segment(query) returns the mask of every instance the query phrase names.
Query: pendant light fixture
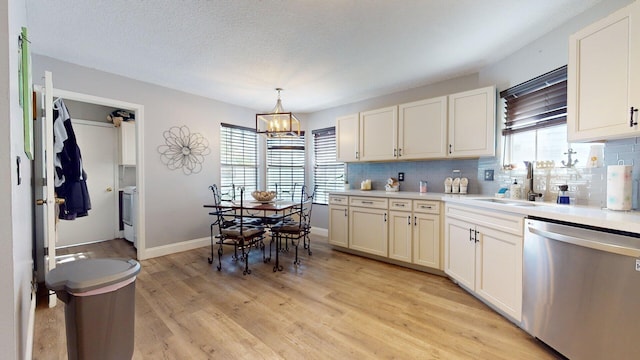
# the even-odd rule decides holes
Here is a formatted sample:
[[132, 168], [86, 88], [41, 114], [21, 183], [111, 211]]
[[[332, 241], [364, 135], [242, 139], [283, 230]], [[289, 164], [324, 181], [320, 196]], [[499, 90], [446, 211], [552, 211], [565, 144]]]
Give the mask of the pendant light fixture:
[[282, 105], [280, 96], [281, 88], [274, 89], [278, 92], [278, 96], [276, 105], [270, 113], [260, 114], [256, 114], [256, 132], [272, 138], [293, 137], [300, 137], [300, 121], [290, 112], [284, 112]]

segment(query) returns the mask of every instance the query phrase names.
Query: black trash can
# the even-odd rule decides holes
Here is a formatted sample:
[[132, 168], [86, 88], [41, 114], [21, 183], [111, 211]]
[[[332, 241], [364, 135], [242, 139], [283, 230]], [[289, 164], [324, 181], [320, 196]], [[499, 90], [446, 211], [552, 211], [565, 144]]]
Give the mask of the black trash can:
[[65, 313], [68, 359], [131, 359], [134, 348], [135, 302], [135, 279], [140, 270], [140, 263], [131, 259], [83, 259], [59, 265], [47, 274], [45, 281], [48, 288], [55, 291], [58, 298], [65, 303]]

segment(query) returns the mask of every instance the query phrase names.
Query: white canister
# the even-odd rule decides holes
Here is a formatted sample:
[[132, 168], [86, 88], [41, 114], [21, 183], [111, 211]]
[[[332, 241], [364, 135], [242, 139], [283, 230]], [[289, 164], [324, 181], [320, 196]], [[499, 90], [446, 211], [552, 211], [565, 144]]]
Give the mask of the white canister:
[[514, 178], [514, 183], [510, 185], [509, 190], [511, 200], [512, 199], [522, 199], [522, 189], [521, 184], [520, 186]]
[[612, 165], [607, 167], [607, 208], [613, 210], [631, 210], [632, 206], [632, 165]]

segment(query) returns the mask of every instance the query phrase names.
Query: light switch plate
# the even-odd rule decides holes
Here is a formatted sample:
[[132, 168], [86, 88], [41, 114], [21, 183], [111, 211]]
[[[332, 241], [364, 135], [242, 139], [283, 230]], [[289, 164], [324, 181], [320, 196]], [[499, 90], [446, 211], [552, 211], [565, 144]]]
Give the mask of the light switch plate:
[[492, 169], [486, 169], [488, 170], [484, 170], [484, 180], [487, 181], [494, 181], [494, 170]]

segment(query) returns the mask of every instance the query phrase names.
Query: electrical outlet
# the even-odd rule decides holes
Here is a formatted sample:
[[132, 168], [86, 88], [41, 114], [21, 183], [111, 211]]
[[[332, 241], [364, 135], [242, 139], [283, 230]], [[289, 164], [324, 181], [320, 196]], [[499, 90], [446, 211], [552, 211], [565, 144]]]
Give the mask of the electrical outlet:
[[484, 180], [487, 181], [494, 181], [494, 170], [492, 169], [487, 169], [489, 170], [484, 170]]
[[398, 181], [404, 181], [404, 174], [405, 176], [404, 172], [399, 172], [398, 175]]

